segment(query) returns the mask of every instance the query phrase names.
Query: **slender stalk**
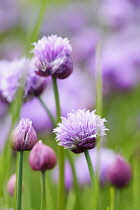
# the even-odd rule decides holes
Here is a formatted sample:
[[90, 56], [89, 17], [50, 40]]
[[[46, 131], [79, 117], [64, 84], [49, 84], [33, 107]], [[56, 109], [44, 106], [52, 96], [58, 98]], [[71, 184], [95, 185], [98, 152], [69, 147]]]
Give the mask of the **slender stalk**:
[[[91, 181], [92, 193], [91, 198], [92, 196], [91, 204], [91, 208], [92, 210], [96, 210], [97, 208], [97, 199], [93, 199], [95, 198], [94, 195], [94, 191], [98, 192], [98, 185], [96, 181], [96, 176], [95, 176], [91, 160], [88, 150], [85, 150], [84, 152], [86, 159], [89, 171]], [[97, 194], [98, 196], [99, 199], [99, 193]]]
[[[59, 146], [58, 149], [58, 159], [59, 173], [59, 177], [58, 190], [57, 207], [58, 210], [63, 210], [64, 208], [65, 191], [63, 190], [65, 189], [64, 186], [64, 168], [65, 156], [63, 147]], [[53, 88], [55, 99], [56, 107], [57, 123], [61, 122], [60, 121], [61, 112], [60, 107], [59, 95], [58, 90], [56, 78], [52, 77], [53, 84]]]
[[110, 210], [114, 210], [114, 206], [115, 196], [115, 192], [114, 187], [110, 187]]
[[52, 77], [53, 87], [54, 95], [55, 97], [56, 109], [57, 123], [60, 121], [61, 112], [60, 107], [59, 95], [58, 91], [57, 82], [56, 78]]
[[76, 173], [75, 168], [74, 162], [72, 157], [71, 152], [67, 151], [67, 153], [66, 154], [71, 166], [73, 177], [74, 184], [74, 188], [76, 196], [76, 199], [77, 209], [80, 209], [81, 210], [82, 208], [80, 200], [81, 196], [80, 198], [80, 190], [78, 181]]
[[38, 98], [40, 102], [46, 111], [50, 118], [53, 125], [54, 126], [56, 126], [56, 122], [53, 116], [48, 108], [41, 97], [42, 96], [38, 96]]
[[133, 168], [134, 174], [132, 187], [133, 195], [133, 199], [134, 209], [137, 209], [139, 205], [139, 199], [140, 191], [139, 187], [140, 185], [140, 181], [139, 176], [140, 178], [139, 162], [136, 158], [133, 158], [132, 161]]
[[[96, 82], [96, 106], [97, 114], [100, 115], [101, 118], [103, 110], [103, 106], [102, 97], [103, 99], [102, 90], [102, 76], [101, 59], [101, 44], [99, 43], [97, 44], [96, 53], [96, 76], [95, 74]], [[95, 207], [94, 207], [95, 209], [97, 205], [96, 203], [98, 202], [96, 202], [98, 198], [100, 199], [98, 187], [99, 180], [100, 168], [100, 139], [98, 136], [96, 140], [97, 142], [97, 159], [96, 163], [97, 169], [96, 167], [96, 172], [94, 180], [94, 185], [98, 184], [97, 185], [97, 186], [94, 191], [94, 199]], [[101, 201], [100, 204], [100, 208], [102, 208], [101, 205]]]
[[103, 108], [102, 101], [102, 75], [101, 60], [101, 47], [100, 42], [97, 46], [96, 53], [96, 76], [95, 74], [96, 82], [96, 104], [97, 114], [101, 116], [102, 116], [102, 106]]
[[22, 178], [23, 164], [23, 151], [19, 152], [19, 154], [18, 167], [17, 182], [17, 193], [16, 206], [16, 210], [21, 210], [22, 208]]
[[45, 172], [41, 172], [41, 210], [46, 210], [46, 185]]
[[121, 205], [122, 189], [121, 191], [121, 189], [117, 189], [116, 192], [116, 197], [115, 195], [116, 199], [116, 205], [115, 203], [116, 210], [119, 210]]
[[[41, 0], [36, 3], [38, 4], [37, 5], [36, 11], [33, 11], [32, 19], [31, 20], [28, 26], [28, 30], [25, 38], [25, 54], [29, 56], [29, 52], [31, 43], [35, 42], [37, 40], [39, 33], [42, 23], [47, 7], [48, 3], [48, 0]], [[36, 18], [37, 13], [36, 15], [36, 13], [39, 7], [40, 7], [40, 10], [39, 11], [37, 21]], [[36, 20], [35, 24], [34, 21], [34, 20]], [[39, 5], [38, 3], [39, 2]]]

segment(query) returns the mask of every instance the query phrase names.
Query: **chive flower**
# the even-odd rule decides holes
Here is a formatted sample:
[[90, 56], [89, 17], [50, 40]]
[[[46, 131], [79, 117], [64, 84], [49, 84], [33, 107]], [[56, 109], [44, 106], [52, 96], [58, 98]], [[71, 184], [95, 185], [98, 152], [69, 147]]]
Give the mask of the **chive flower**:
[[36, 132], [32, 126], [32, 121], [31, 121], [28, 119], [21, 119], [18, 125], [13, 131], [11, 135], [11, 148], [16, 151], [27, 151], [31, 150], [36, 143], [37, 141], [37, 136]]
[[36, 73], [41, 76], [47, 76], [51, 75], [57, 78], [62, 79], [63, 79], [69, 76], [73, 70], [73, 63], [71, 57], [72, 48], [70, 44], [68, 39], [66, 38], [57, 37], [57, 35], [50, 35], [52, 36], [44, 37], [36, 43], [33, 43], [34, 47], [35, 48], [31, 51], [34, 53], [36, 62]]
[[96, 141], [98, 136], [99, 139], [106, 135], [105, 130], [107, 130], [104, 125], [105, 119], [100, 119], [100, 117], [99, 116], [95, 114], [95, 110], [91, 112], [88, 110], [83, 109], [85, 110], [81, 110], [70, 112], [72, 113], [67, 114], [67, 118], [61, 117], [62, 122], [58, 124], [58, 127], [54, 129], [54, 133], [56, 133], [56, 141], [58, 141], [60, 146], [64, 146], [65, 149], [69, 149], [75, 153], [80, 153], [87, 149], [91, 149], [95, 147], [97, 142]]

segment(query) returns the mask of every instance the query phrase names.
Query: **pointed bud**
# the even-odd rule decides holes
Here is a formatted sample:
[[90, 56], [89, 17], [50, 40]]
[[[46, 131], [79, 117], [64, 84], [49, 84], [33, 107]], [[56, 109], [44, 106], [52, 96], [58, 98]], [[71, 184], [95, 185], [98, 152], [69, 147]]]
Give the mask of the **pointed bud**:
[[131, 179], [132, 175], [132, 173], [130, 165], [119, 155], [117, 155], [117, 157], [112, 165], [109, 167], [107, 175], [108, 175], [108, 179], [111, 184], [119, 188], [122, 188], [128, 185]]
[[29, 163], [32, 169], [35, 170], [39, 170], [44, 172], [46, 170], [51, 169], [55, 166], [57, 161], [56, 158], [55, 152], [48, 146], [46, 146], [46, 145], [41, 142], [43, 141], [39, 141], [33, 148], [31, 152], [30, 151], [29, 159]]
[[16, 186], [16, 174], [13, 174], [9, 179], [8, 183], [7, 184], [7, 190], [9, 194], [9, 195], [13, 196], [14, 195], [14, 191]]
[[31, 150], [36, 143], [37, 141], [37, 136], [36, 132], [32, 126], [32, 121], [31, 121], [28, 119], [21, 119], [18, 125], [13, 131], [11, 135], [11, 148], [16, 151], [27, 151]]

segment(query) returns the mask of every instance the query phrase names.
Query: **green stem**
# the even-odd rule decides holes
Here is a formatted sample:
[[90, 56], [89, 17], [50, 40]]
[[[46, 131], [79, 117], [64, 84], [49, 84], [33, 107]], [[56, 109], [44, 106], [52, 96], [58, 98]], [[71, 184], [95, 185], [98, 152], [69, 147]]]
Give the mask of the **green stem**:
[[74, 186], [75, 191], [76, 195], [76, 199], [77, 209], [80, 209], [81, 210], [82, 208], [80, 200], [80, 190], [78, 181], [76, 173], [75, 168], [74, 162], [70, 151], [67, 151], [66, 155], [67, 155], [69, 161], [71, 166], [73, 176]]
[[115, 195], [116, 199], [116, 202], [115, 207], [116, 205], [116, 210], [119, 210], [121, 205], [122, 189], [121, 191], [121, 189], [117, 189], [116, 192], [116, 197]]
[[41, 172], [41, 210], [46, 210], [46, 183], [45, 176], [45, 172]]
[[56, 126], [56, 123], [54, 118], [50, 111], [46, 105], [41, 97], [42, 96], [38, 96], [38, 98], [40, 102], [46, 111], [50, 118], [53, 125], [54, 126]]
[[[58, 149], [58, 159], [59, 173], [59, 177], [58, 190], [57, 207], [58, 210], [63, 210], [64, 208], [65, 193], [64, 180], [64, 170], [65, 156], [63, 147], [59, 146]], [[57, 84], [56, 78], [52, 77], [53, 84], [53, 88], [55, 99], [56, 107], [57, 123], [61, 122], [60, 121], [60, 118], [61, 114], [60, 107], [59, 96]]]
[[110, 187], [110, 210], [114, 210], [114, 206], [115, 196], [115, 192], [114, 187]]
[[[94, 172], [90, 156], [88, 150], [85, 150], [84, 152], [86, 159], [89, 171], [91, 182], [92, 192], [91, 199], [92, 197], [91, 204], [91, 208], [92, 210], [96, 210], [97, 208], [97, 200], [98, 200], [94, 195], [94, 191], [97, 192], [98, 192], [98, 185], [96, 181], [95, 182], [96, 176], [94, 173]], [[99, 193], [95, 195], [98, 195], [98, 199], [99, 197]]]
[[100, 42], [97, 46], [96, 51], [96, 74], [95, 79], [96, 77], [96, 104], [97, 114], [101, 116], [102, 116], [102, 105], [103, 107], [102, 102], [102, 76], [101, 61], [101, 47]]
[[135, 157], [132, 159], [133, 171], [134, 172], [133, 179], [132, 189], [133, 191], [133, 205], [134, 209], [137, 209], [139, 205], [140, 201], [139, 203], [140, 198], [139, 200], [140, 190], [139, 188], [140, 184], [140, 178], [139, 180], [140, 175], [139, 164], [139, 159], [138, 161]]
[[53, 87], [54, 95], [55, 97], [56, 109], [57, 123], [61, 122], [60, 121], [61, 112], [60, 107], [59, 95], [58, 91], [57, 82], [56, 78], [52, 77]]
[[36, 10], [34, 14], [33, 12], [33, 16], [32, 23], [31, 21], [28, 27], [27, 37], [26, 35], [25, 39], [25, 49], [27, 56], [29, 53], [27, 52], [29, 52], [31, 45], [31, 43], [35, 42], [37, 40], [41, 26], [43, 20], [47, 7], [48, 0], [41, 0], [41, 3], [40, 1], [38, 6], [37, 4], [37, 11], [39, 6], [40, 6], [40, 9], [37, 20], [34, 24], [34, 20], [36, 19]]
[[22, 178], [23, 164], [23, 151], [19, 152], [19, 154], [18, 167], [17, 182], [17, 197], [16, 206], [16, 210], [21, 210], [22, 208]]

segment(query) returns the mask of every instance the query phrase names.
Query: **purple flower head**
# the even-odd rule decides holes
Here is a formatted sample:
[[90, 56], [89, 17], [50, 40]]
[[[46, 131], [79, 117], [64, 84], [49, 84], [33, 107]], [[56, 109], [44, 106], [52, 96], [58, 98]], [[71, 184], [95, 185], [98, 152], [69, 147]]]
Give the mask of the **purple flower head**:
[[45, 37], [44, 37], [36, 43], [32, 44], [35, 46], [32, 52], [34, 53], [36, 61], [36, 73], [41, 76], [47, 76], [51, 75], [57, 78], [62, 79], [63, 79], [69, 76], [71, 73], [73, 69], [73, 64], [70, 55], [72, 51], [72, 48], [67, 38], [62, 39], [61, 37], [57, 37], [56, 35], [51, 35], [53, 36]]
[[56, 140], [59, 141], [59, 146], [63, 146], [67, 149], [69, 149], [75, 153], [80, 153], [84, 151], [86, 149], [91, 149], [95, 147], [96, 145], [96, 140], [97, 136], [101, 138], [105, 135], [105, 130], [107, 130], [104, 125], [105, 119], [100, 119], [99, 115], [95, 115], [95, 110], [91, 112], [88, 110], [83, 109], [85, 110], [72, 111], [74, 112], [67, 114], [67, 118], [61, 117], [62, 121], [63, 122], [58, 124], [59, 127], [55, 128], [54, 131], [56, 134]]
[[[23, 58], [23, 59], [11, 61], [7, 61], [5, 60], [0, 62], [0, 97], [10, 103], [11, 102], [15, 99], [17, 91], [19, 87], [25, 86], [24, 99], [27, 100], [32, 97], [35, 96], [37, 96], [42, 93], [42, 92], [46, 86], [46, 78], [42, 78], [35, 74], [35, 69], [34, 60], [30, 60]], [[21, 79], [25, 81], [21, 83]], [[4, 72], [3, 70], [4, 68]]]
[[118, 154], [114, 162], [113, 163], [108, 169], [107, 176], [108, 174], [108, 181], [113, 185], [119, 188], [122, 188], [127, 186], [130, 182], [132, 175], [132, 173], [130, 165], [119, 155]]
[[30, 151], [29, 159], [29, 163], [32, 169], [36, 171], [36, 170], [43, 171], [48, 170], [54, 168], [54, 165], [55, 167], [57, 161], [55, 153], [52, 148], [42, 143], [41, 139], [33, 148], [31, 152]]
[[18, 151], [27, 151], [31, 150], [36, 143], [37, 141], [37, 136], [36, 132], [32, 126], [32, 121], [31, 121], [28, 119], [21, 119], [18, 125], [13, 131], [11, 135], [11, 146], [13, 150]]

